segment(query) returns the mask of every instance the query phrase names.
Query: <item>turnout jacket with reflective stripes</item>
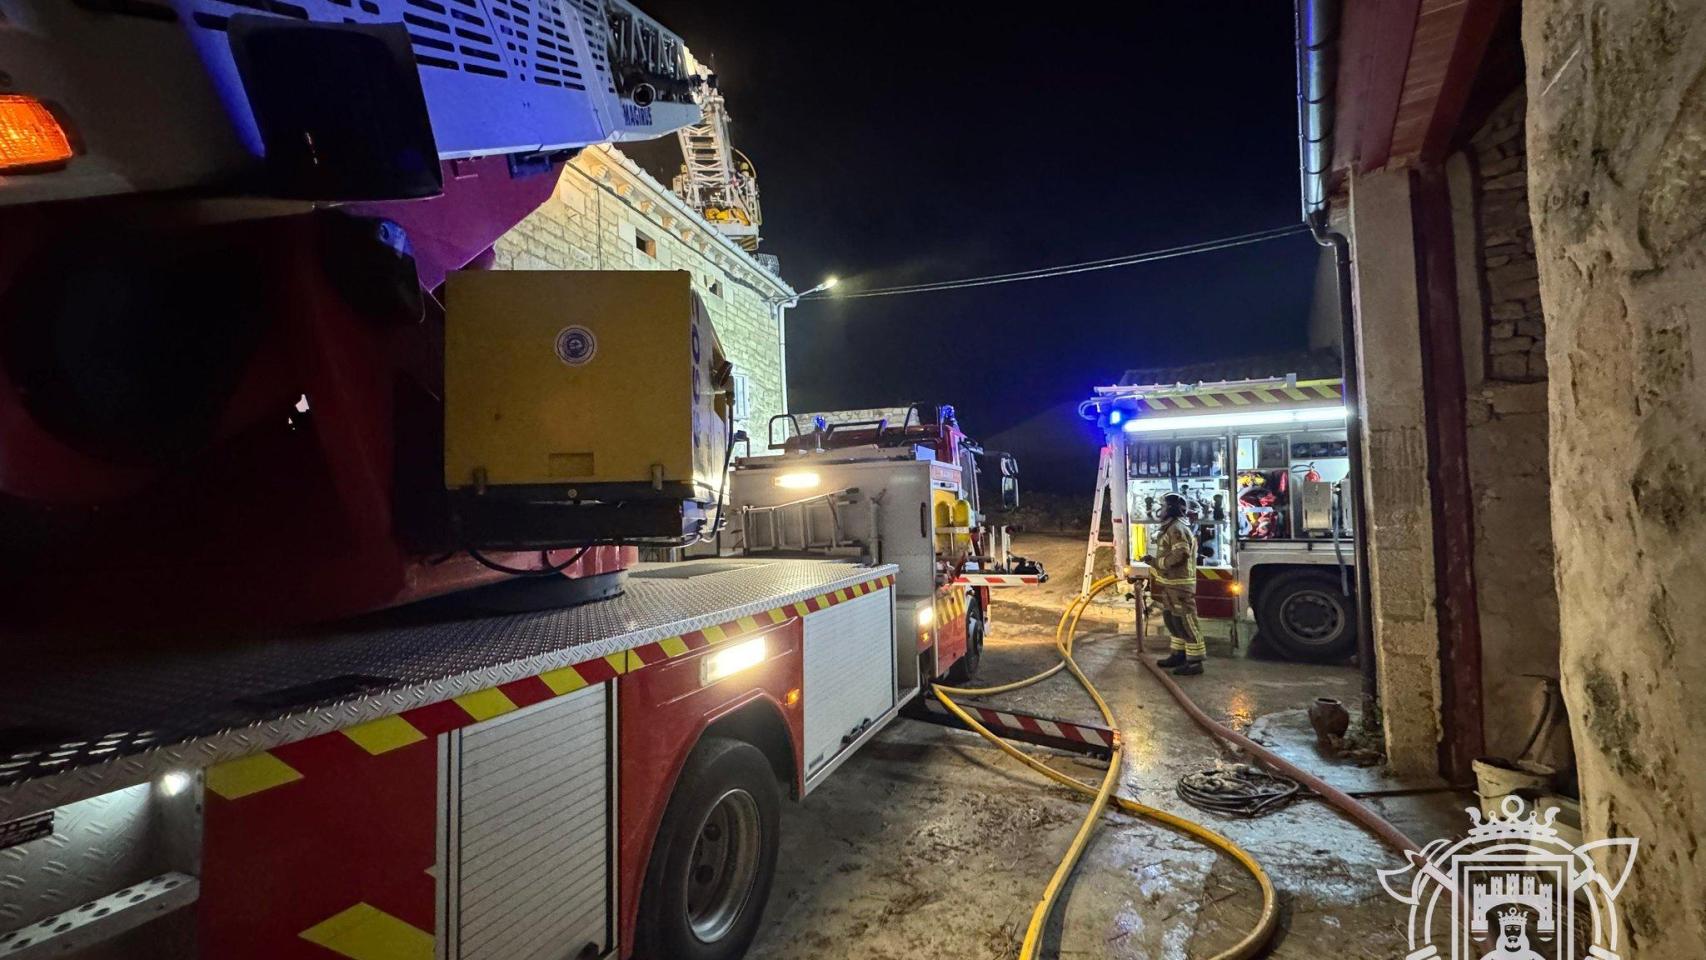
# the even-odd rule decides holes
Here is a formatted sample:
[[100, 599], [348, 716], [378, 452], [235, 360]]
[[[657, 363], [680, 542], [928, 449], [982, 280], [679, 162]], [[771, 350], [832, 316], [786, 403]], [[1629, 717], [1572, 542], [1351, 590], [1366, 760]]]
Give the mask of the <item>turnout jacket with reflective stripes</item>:
[[1188, 522], [1182, 518], [1171, 518], [1162, 525], [1158, 531], [1152, 553], [1156, 559], [1154, 580], [1159, 583], [1174, 586], [1189, 586], [1194, 589], [1196, 580], [1197, 541]]

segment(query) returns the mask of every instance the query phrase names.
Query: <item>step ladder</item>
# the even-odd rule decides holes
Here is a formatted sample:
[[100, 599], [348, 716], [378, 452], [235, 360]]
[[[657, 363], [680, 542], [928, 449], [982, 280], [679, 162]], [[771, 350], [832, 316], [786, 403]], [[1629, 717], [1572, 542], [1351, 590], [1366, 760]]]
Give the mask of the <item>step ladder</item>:
[[1110, 448], [1105, 445], [1101, 448], [1088, 535], [1081, 593], [1088, 593], [1093, 583], [1093, 577], [1098, 551], [1103, 548], [1112, 548], [1117, 545], [1114, 539], [1102, 539], [1101, 528], [1104, 505], [1110, 502], [1113, 478], [1112, 471], [1112, 457]]

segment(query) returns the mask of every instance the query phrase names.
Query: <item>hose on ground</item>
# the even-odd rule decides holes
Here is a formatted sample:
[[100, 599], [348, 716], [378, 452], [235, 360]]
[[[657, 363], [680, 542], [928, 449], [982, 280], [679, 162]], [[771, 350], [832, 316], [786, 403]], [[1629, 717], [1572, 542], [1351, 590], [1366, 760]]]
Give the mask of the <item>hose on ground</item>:
[[1180, 798], [1200, 809], [1226, 816], [1245, 818], [1255, 818], [1282, 808], [1300, 793], [1300, 785], [1294, 780], [1262, 771], [1241, 762], [1228, 768], [1218, 768], [1187, 774], [1178, 781], [1176, 791]]
[[1365, 805], [1310, 773], [1282, 758], [1246, 737], [1215, 721], [1199, 708], [1170, 676], [1145, 656], [1142, 663], [1199, 726], [1212, 735], [1242, 750], [1262, 766], [1273, 772], [1295, 780], [1400, 853], [1422, 849], [1405, 834]]
[[1214, 956], [1213, 960], [1246, 960], [1261, 950], [1273, 934], [1277, 921], [1277, 898], [1271, 881], [1256, 859], [1227, 838], [1202, 825], [1116, 793], [1124, 747], [1117, 737], [1106, 775], [1098, 786], [1089, 784], [1054, 769], [1019, 750], [987, 728], [951, 698], [955, 695], [994, 695], [1030, 686], [1067, 669], [1093, 700], [1110, 730], [1118, 727], [1110, 707], [1073, 659], [1072, 648], [1079, 620], [1095, 596], [1122, 581], [1114, 575], [1097, 582], [1068, 605], [1056, 627], [1054, 642], [1061, 661], [1044, 671], [1016, 682], [989, 687], [969, 688], [932, 684], [935, 695], [958, 719], [1012, 757], [1061, 785], [1094, 797], [1089, 811], [1031, 914], [1020, 952], [1020, 960], [1034, 960], [1040, 953], [1044, 931], [1062, 888], [1080, 859], [1105, 807], [1111, 805], [1125, 812], [1156, 821], [1195, 837], [1231, 857], [1247, 870], [1260, 888], [1263, 908], [1255, 925], [1232, 947]]

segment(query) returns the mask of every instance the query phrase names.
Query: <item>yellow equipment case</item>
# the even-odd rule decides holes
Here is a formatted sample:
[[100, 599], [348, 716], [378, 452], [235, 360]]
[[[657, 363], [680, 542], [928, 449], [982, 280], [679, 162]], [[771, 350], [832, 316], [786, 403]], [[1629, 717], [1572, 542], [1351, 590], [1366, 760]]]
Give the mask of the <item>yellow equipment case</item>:
[[732, 374], [711, 324], [686, 272], [466, 271], [450, 275], [446, 293], [444, 479], [460, 536], [474, 545], [532, 547], [575, 539], [678, 538], [698, 533], [722, 490], [731, 434]]

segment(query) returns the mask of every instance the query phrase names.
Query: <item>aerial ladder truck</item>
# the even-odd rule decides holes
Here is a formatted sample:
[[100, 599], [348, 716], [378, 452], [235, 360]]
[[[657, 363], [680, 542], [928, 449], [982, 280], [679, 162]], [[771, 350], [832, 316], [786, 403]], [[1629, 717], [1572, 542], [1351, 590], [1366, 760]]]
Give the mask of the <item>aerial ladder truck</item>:
[[[621, 0], [0, 0], [0, 529], [0, 957], [416, 958], [738, 958], [755, 934], [777, 860], [779, 802], [807, 795], [968, 649], [964, 612], [922, 632], [913, 606], [897, 613], [897, 580], [915, 555], [936, 595], [936, 549], [960, 550], [954, 529], [881, 527], [857, 549], [639, 563], [638, 549], [728, 543], [734, 517], [732, 371], [686, 274], [491, 271], [493, 243], [551, 195], [561, 163], [584, 145], [657, 137], [699, 121], [703, 91], [681, 38]], [[938, 487], [885, 497], [884, 512], [930, 517]]]

